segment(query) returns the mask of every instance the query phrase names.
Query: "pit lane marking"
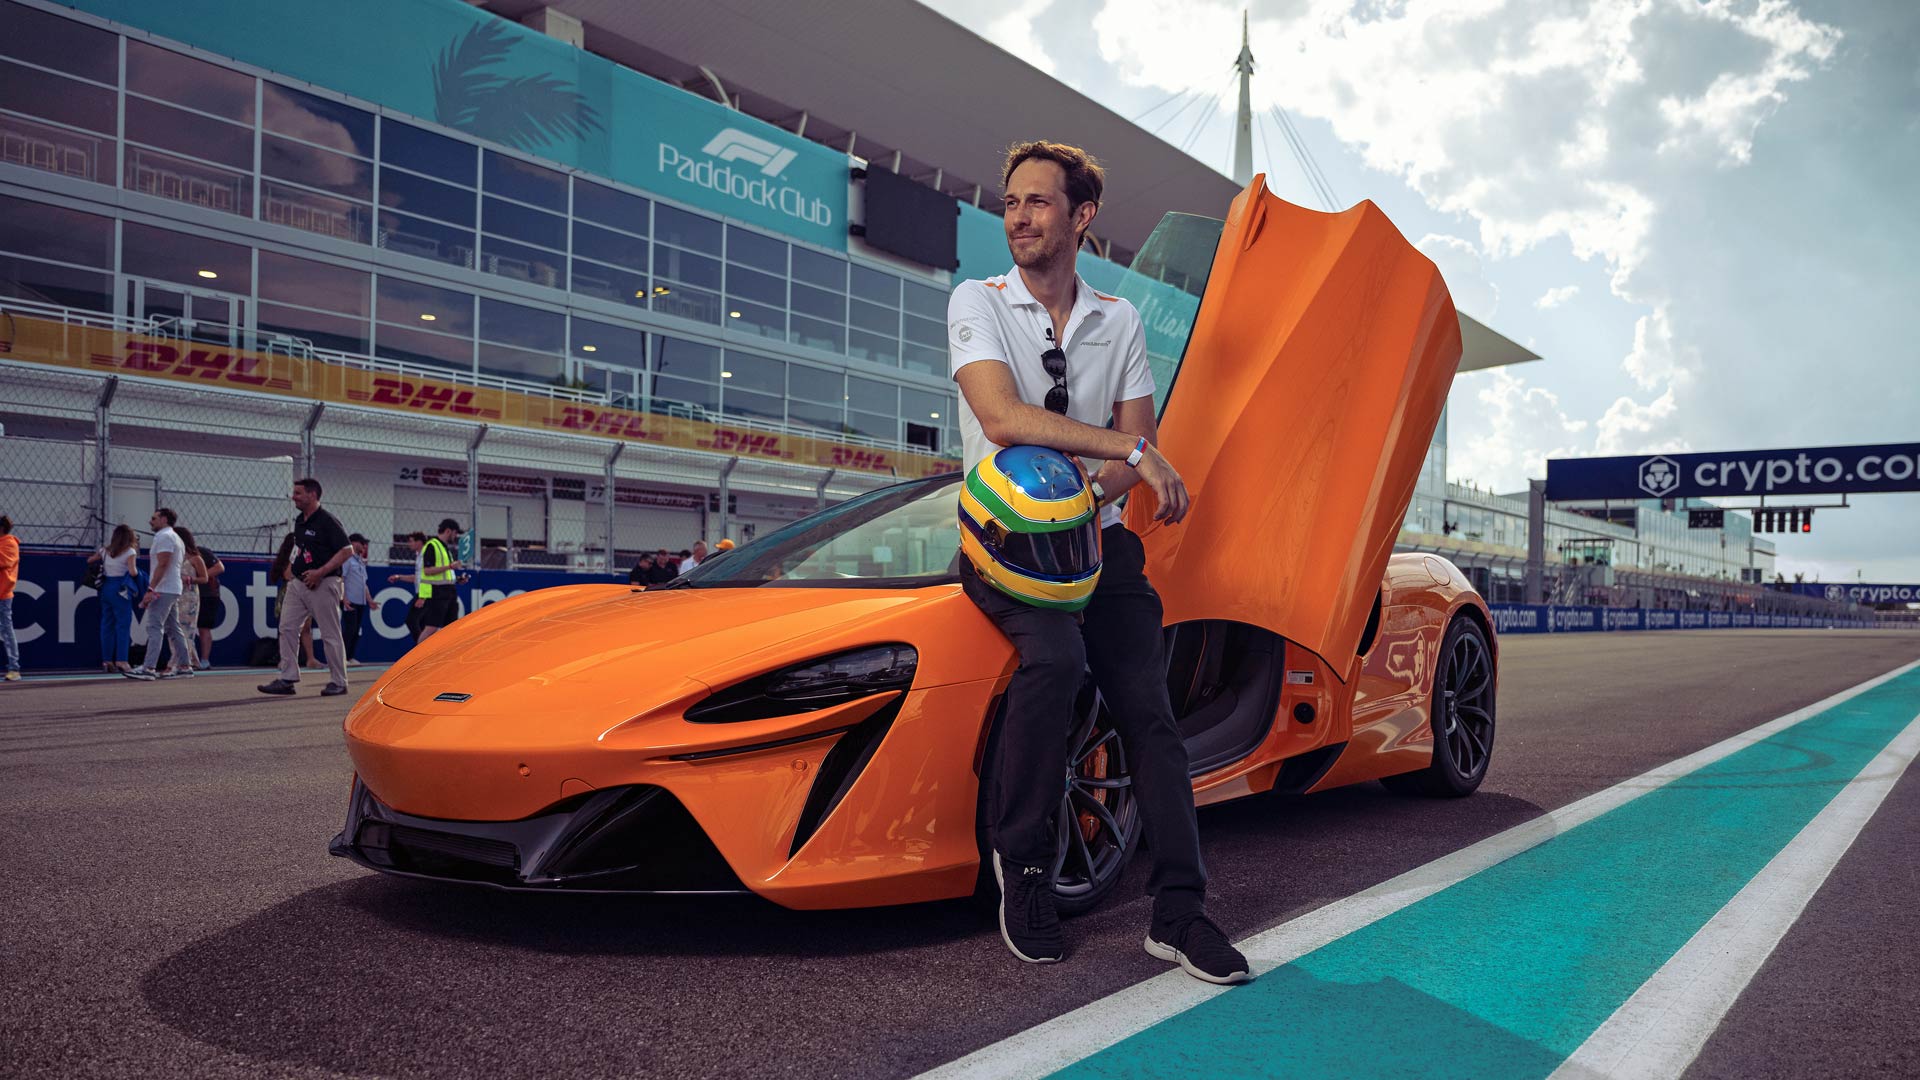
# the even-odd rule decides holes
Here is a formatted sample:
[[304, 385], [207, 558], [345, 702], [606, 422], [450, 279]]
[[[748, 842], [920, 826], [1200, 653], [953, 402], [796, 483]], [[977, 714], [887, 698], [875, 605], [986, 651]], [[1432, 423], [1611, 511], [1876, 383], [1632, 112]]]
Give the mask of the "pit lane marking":
[[1682, 1076], [1735, 1002], [1920, 752], [1920, 715], [1792, 841], [1557, 1069], [1549, 1080], [1636, 1080]]
[[[1553, 839], [1791, 729], [1920, 668], [1920, 661], [1913, 662], [1602, 791], [1242, 941], [1240, 945], [1263, 980], [1236, 992], [1244, 996], [1279, 985], [1275, 971], [1532, 850]], [[1172, 1020], [1210, 1011], [1201, 1007], [1237, 991], [1204, 984], [1173, 970], [1019, 1033], [921, 1075], [926, 1078], [1043, 1077], [1101, 1055], [1108, 1075], [1126, 1056], [1101, 1052], [1159, 1025], [1167, 1025], [1154, 1035], [1179, 1038]], [[1203, 1018], [1197, 1026], [1211, 1029], [1219, 1059], [1209, 1062], [1175, 1052], [1160, 1064], [1167, 1071], [1219, 1072], [1224, 1064], [1273, 1064], [1274, 1046], [1248, 1047], [1228, 1030]], [[1783, 848], [1744, 887], [1779, 864], [1781, 873], [1835, 837], [1832, 822], [1872, 811], [1860, 803], [1864, 795], [1849, 800], [1818, 831], [1819, 817], [1798, 831], [1809, 838], [1792, 856]], [[1846, 777], [1841, 792], [1870, 791], [1869, 780], [1895, 772], [1885, 763], [1890, 753], [1895, 761], [1920, 726], [1910, 709], [1902, 714], [1904, 729], [1890, 742], [1883, 737], [1872, 761]], [[1509, 1035], [1508, 1057], [1516, 1072], [1542, 1077], [1585, 1047], [1585, 1041], [1560, 1053]], [[1388, 1005], [1377, 1019], [1390, 1028], [1405, 1028], [1410, 1019], [1401, 1009]], [[1357, 1046], [1364, 1048], [1368, 1026], [1350, 1014], [1340, 1026], [1352, 1032]], [[1152, 1071], [1151, 1057], [1137, 1055], [1125, 1072]], [[1368, 1062], [1361, 1058], [1344, 1063], [1351, 1071], [1366, 1072]], [[1288, 1000], [1271, 1001], [1272, 1010], [1284, 1014]], [[1628, 1013], [1613, 1030], [1616, 1038], [1634, 1013]], [[1304, 1029], [1317, 1021], [1305, 1014], [1298, 1017]], [[1264, 1053], [1252, 1062], [1240, 1061], [1241, 1055]], [[1723, 928], [1740, 917], [1738, 910], [1721, 923]], [[1679, 978], [1687, 962], [1680, 962], [1671, 978]], [[1365, 986], [1354, 1004], [1363, 1008]], [[1613, 1021], [1610, 1015], [1591, 1035]], [[1837, 861], [1844, 846], [1830, 855]], [[1605, 1042], [1588, 1053], [1599, 1054]]]

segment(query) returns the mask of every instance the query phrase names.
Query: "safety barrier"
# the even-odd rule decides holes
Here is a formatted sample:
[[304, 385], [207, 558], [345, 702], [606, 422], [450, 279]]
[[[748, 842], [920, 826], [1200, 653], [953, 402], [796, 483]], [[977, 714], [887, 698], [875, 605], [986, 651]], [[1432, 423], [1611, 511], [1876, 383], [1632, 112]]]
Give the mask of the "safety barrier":
[[[24, 667], [30, 671], [97, 668], [99, 604], [95, 590], [79, 585], [86, 567], [83, 553], [31, 547], [24, 552], [13, 614]], [[1503, 634], [1524, 633], [1743, 628], [1870, 628], [1880, 624], [1870, 617], [1835, 617], [1549, 605], [1493, 604], [1496, 631]], [[267, 560], [228, 556], [221, 582], [223, 609], [213, 630], [215, 663], [221, 667], [244, 665], [254, 639], [276, 637], [275, 586], [269, 585]], [[405, 616], [413, 597], [411, 586], [387, 584], [389, 573], [411, 573], [412, 565], [371, 565], [368, 570], [372, 602], [360, 636], [358, 658], [372, 663], [395, 659], [409, 647]], [[456, 589], [464, 612], [535, 589], [578, 583], [625, 583], [625, 576], [547, 571], [479, 570]], [[135, 643], [145, 640], [138, 624], [132, 632]]]
[[[29, 548], [24, 550], [13, 615], [23, 668], [30, 672], [67, 669], [96, 670], [100, 662], [99, 601], [95, 590], [80, 585], [86, 566], [84, 554]], [[245, 666], [254, 640], [277, 637], [276, 586], [268, 583], [270, 563], [264, 559], [227, 557], [220, 582], [222, 605], [213, 633], [213, 664], [222, 667]], [[375, 663], [396, 659], [410, 646], [406, 617], [414, 596], [411, 584], [388, 584], [389, 574], [412, 574], [413, 565], [387, 565], [383, 561], [369, 567], [370, 605], [359, 635], [358, 660]], [[533, 589], [580, 583], [625, 583], [627, 576], [534, 571], [481, 570], [456, 589], [464, 613]], [[141, 644], [146, 639], [137, 619], [132, 629], [132, 643]]]
[[1870, 616], [1836, 616], [1773, 614], [1768, 613], [1495, 603], [1491, 605], [1497, 634], [1768, 628], [1868, 629], [1881, 627], [1883, 622]]

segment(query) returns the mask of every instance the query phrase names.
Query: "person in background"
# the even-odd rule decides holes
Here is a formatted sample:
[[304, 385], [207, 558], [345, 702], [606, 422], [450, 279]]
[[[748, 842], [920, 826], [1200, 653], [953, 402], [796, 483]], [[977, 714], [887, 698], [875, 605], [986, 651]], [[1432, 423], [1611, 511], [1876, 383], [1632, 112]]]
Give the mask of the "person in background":
[[13, 624], [12, 609], [20, 562], [20, 547], [18, 538], [13, 533], [13, 520], [8, 516], [0, 514], [0, 646], [4, 646], [6, 664], [5, 681], [19, 681], [21, 677], [18, 647]]
[[170, 653], [171, 667], [162, 670], [161, 678], [191, 677], [195, 674], [196, 662], [193, 647], [193, 636], [198, 624], [200, 598], [200, 587], [207, 578], [206, 567], [192, 533], [186, 526], [178, 526], [175, 531], [181, 541], [183, 552], [181, 564], [182, 592], [174, 613], [189, 647], [183, 652], [176, 648]]
[[459, 603], [453, 572], [463, 565], [453, 555], [461, 530], [454, 518], [441, 521], [436, 536], [427, 540], [422, 551], [422, 566], [417, 576], [415, 608], [420, 611], [420, 642], [424, 641], [459, 617]]
[[713, 550], [703, 562], [710, 562], [734, 550], [737, 545], [729, 538], [722, 537], [716, 544]]
[[643, 554], [629, 573], [629, 584], [644, 586], [651, 582], [654, 566], [654, 557], [650, 554]]
[[100, 602], [100, 641], [103, 672], [123, 673], [129, 669], [128, 658], [138, 556], [137, 536], [130, 526], [123, 523], [115, 526], [108, 543], [89, 556], [88, 563], [102, 563], [104, 578], [99, 589]]
[[[285, 615], [298, 620], [311, 619], [326, 653], [329, 680], [320, 692], [322, 697], [347, 694], [348, 680], [340, 623], [343, 588], [339, 569], [352, 551], [348, 536], [336, 518], [321, 506], [322, 486], [318, 480], [307, 476], [293, 482], [290, 498], [298, 514], [293, 530], [297, 538], [285, 600]], [[284, 616], [279, 629], [280, 677], [256, 688], [264, 694], [293, 695], [301, 674], [292, 655], [297, 626]]]
[[[291, 579], [291, 566], [298, 538], [290, 532], [281, 543], [269, 573], [270, 580], [276, 585], [274, 615], [277, 626], [282, 616], [288, 583]], [[309, 619], [302, 627], [300, 633], [300, 666], [307, 669], [314, 666], [311, 636], [311, 623]]]
[[210, 667], [214, 628], [219, 625], [224, 615], [224, 605], [218, 580], [226, 568], [215, 552], [201, 545], [197, 551], [206, 569], [206, 581], [199, 586], [200, 595], [199, 610], [196, 625], [199, 649], [196, 668], [203, 671]]
[[687, 557], [682, 559], [678, 567], [678, 574], [685, 574], [699, 565], [707, 556], [707, 547], [703, 539], [695, 542]]
[[[427, 540], [426, 534], [415, 530], [408, 535], [407, 542], [414, 555], [414, 572], [410, 574], [389, 574], [388, 584], [409, 583], [418, 584], [423, 570], [423, 553]], [[409, 604], [406, 623], [411, 640], [416, 643], [420, 640], [421, 630], [422, 605], [417, 604]]]
[[670, 554], [664, 549], [659, 549], [655, 555], [651, 576], [647, 584], [662, 584], [670, 581], [677, 576], [678, 559]]
[[347, 666], [358, 666], [356, 655], [359, 637], [369, 602], [366, 560], [370, 543], [365, 536], [356, 532], [348, 536], [352, 552], [342, 566], [343, 589], [342, 608], [342, 631]]
[[150, 553], [151, 563], [149, 586], [142, 598], [146, 643], [142, 664], [124, 673], [128, 678], [149, 681], [159, 677], [157, 666], [163, 648], [171, 644], [177, 657], [187, 657], [191, 651], [186, 628], [180, 624], [175, 609], [183, 587], [183, 575], [185, 571], [184, 546], [173, 526], [178, 517], [175, 511], [161, 506], [150, 517], [149, 526], [154, 530]]

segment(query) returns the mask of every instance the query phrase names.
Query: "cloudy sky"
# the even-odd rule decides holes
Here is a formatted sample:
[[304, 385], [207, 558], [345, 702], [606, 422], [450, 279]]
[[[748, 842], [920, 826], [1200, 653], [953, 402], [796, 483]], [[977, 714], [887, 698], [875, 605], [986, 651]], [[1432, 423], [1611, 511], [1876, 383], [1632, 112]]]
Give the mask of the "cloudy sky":
[[[1341, 204], [1372, 198], [1441, 266], [1460, 306], [1546, 357], [1541, 362], [1460, 376], [1451, 399], [1450, 478], [1505, 492], [1522, 489], [1549, 456], [1830, 446], [1920, 440], [1920, 5], [1914, 0], [1252, 0], [1253, 112], [1285, 107]], [[1229, 92], [1244, 3], [1213, 0], [925, 0], [938, 10], [1120, 113], [1224, 172], [1229, 171], [1232, 98], [1202, 123], [1203, 104], [1167, 120], [1186, 98], [1150, 112], [1180, 90], [1214, 97]], [[1814, 535], [1776, 537], [1781, 569], [1827, 580], [1920, 582], [1920, 493], [1858, 496], [1851, 508], [1820, 513]], [[1284, 198], [1321, 205], [1274, 124], [1256, 123], [1255, 167]]]

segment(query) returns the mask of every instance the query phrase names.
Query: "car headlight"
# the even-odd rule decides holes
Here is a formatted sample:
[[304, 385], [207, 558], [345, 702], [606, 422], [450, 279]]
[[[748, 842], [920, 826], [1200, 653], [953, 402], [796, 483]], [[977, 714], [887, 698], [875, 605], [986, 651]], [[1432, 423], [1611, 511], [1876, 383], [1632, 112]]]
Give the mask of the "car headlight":
[[723, 723], [762, 719], [814, 711], [887, 690], [908, 690], [917, 669], [917, 650], [905, 644], [890, 644], [862, 648], [794, 666], [744, 682], [716, 693], [686, 711], [685, 720], [698, 723]]

